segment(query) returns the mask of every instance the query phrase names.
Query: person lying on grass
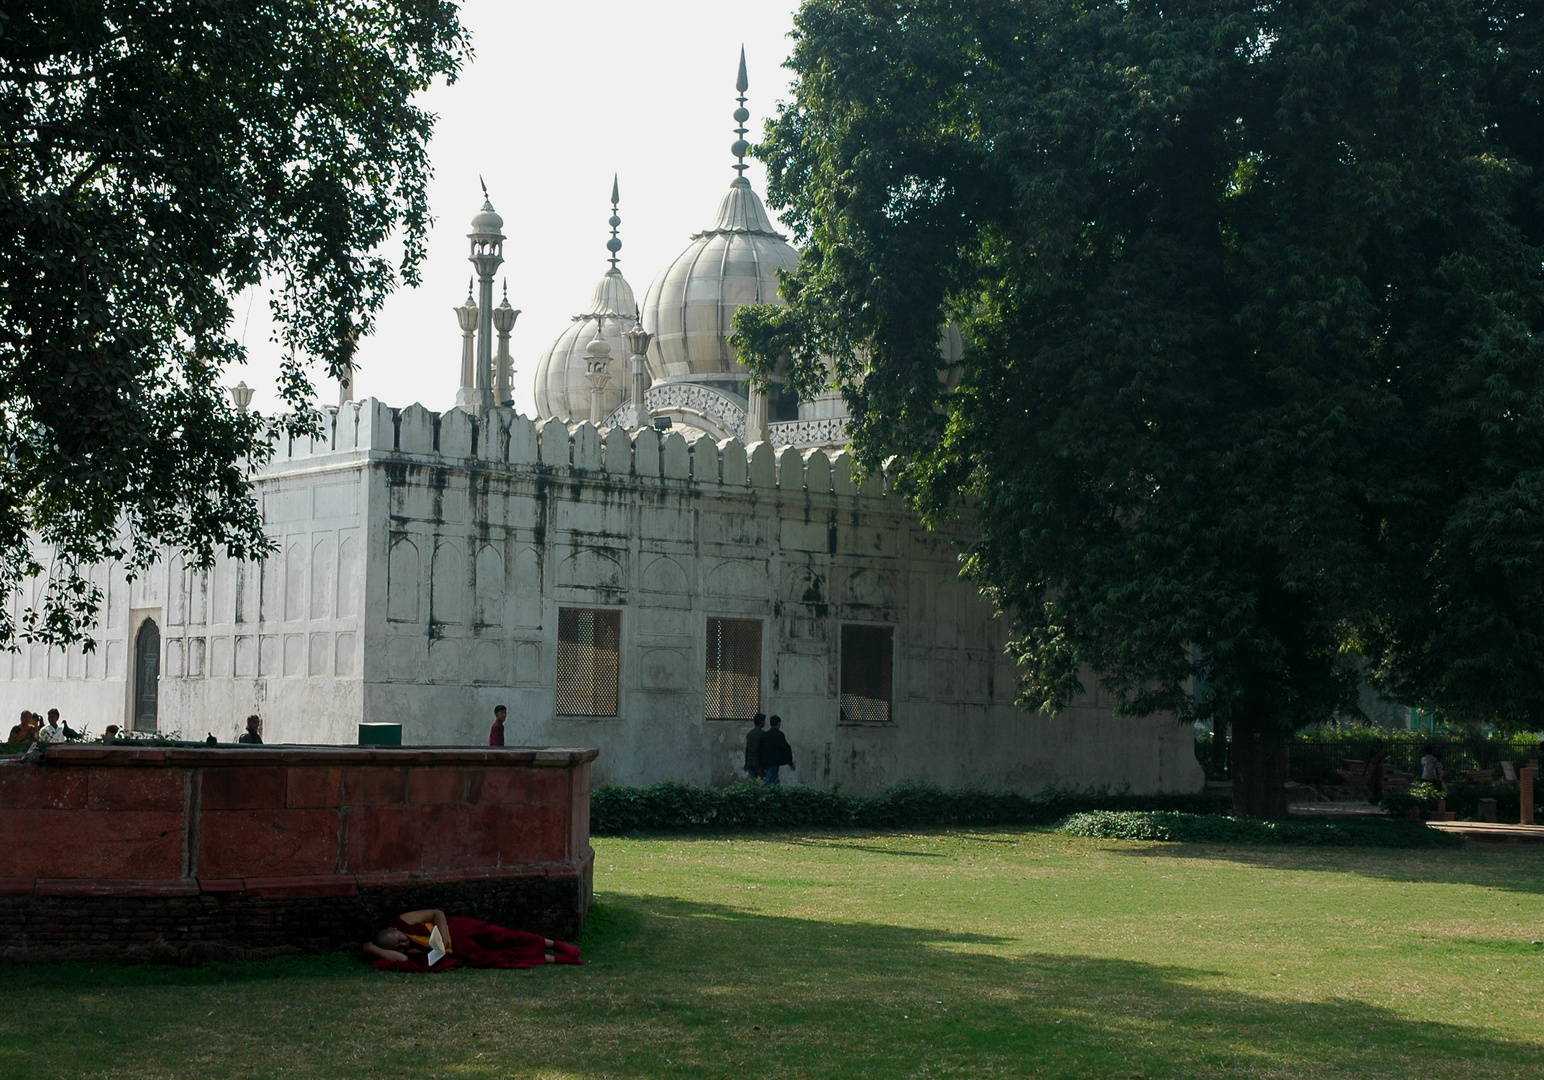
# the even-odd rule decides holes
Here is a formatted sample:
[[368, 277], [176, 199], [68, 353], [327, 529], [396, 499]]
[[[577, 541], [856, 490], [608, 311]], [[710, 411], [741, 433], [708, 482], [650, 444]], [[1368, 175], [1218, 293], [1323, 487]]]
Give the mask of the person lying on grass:
[[[448, 916], [439, 909], [427, 909], [405, 912], [363, 946], [376, 968], [421, 973], [437, 973], [459, 967], [502, 968], [524, 968], [554, 963], [581, 964], [580, 951], [576, 946], [464, 916]], [[438, 930], [445, 955], [429, 964], [433, 931]]]

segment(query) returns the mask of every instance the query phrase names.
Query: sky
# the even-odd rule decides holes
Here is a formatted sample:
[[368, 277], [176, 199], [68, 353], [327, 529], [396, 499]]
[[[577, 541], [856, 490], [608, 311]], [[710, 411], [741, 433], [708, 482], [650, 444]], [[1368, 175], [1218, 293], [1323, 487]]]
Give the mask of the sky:
[[[742, 42], [747, 56], [751, 142], [787, 94], [791, 75], [782, 65], [790, 50], [795, 0], [677, 0], [534, 3], [529, 0], [467, 0], [461, 11], [476, 53], [455, 84], [435, 86], [420, 101], [439, 117], [429, 151], [434, 174], [428, 190], [433, 222], [420, 288], [399, 287], [379, 315], [373, 335], [361, 342], [355, 396], [373, 396], [396, 408], [418, 402], [436, 411], [452, 407], [458, 385], [461, 337], [452, 309], [466, 297], [469, 219], [481, 208], [480, 173], [505, 224], [504, 267], [510, 302], [522, 312], [511, 337], [516, 408], [530, 416], [534, 411], [532, 380], [540, 354], [586, 306], [594, 285], [606, 269], [612, 176], [620, 177], [621, 268], [641, 304], [650, 282], [711, 220], [733, 176], [735, 79]], [[233, 331], [248, 349], [248, 363], [226, 374], [256, 389], [252, 406], [266, 412], [278, 408], [274, 386], [279, 354], [266, 313], [266, 290], [253, 290], [237, 301]], [[323, 404], [337, 401], [337, 384], [313, 374]], [[765, 169], [753, 160], [747, 174], [764, 197]]]

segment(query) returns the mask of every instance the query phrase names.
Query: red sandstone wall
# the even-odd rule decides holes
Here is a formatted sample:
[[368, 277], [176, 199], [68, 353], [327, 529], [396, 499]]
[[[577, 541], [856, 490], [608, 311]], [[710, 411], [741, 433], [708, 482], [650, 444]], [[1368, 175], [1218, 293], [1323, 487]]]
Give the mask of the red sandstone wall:
[[137, 895], [239, 892], [275, 897], [354, 895], [360, 888], [521, 878], [578, 878], [581, 882], [579, 919], [588, 906], [591, 853], [588, 830], [589, 774], [595, 750], [317, 748], [141, 748], [126, 746], [63, 746], [49, 749], [41, 763], [0, 760], [0, 895]]

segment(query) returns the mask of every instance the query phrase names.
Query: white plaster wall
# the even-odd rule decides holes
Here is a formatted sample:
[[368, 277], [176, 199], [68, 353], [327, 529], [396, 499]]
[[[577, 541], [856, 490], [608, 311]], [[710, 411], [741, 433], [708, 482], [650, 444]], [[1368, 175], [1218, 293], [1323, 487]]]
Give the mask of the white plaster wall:
[[265, 741], [354, 742], [361, 706], [362, 611], [365, 576], [367, 456], [351, 443], [355, 410], [343, 411], [350, 428], [338, 449], [337, 413], [328, 413], [325, 439], [282, 444], [272, 467], [259, 479], [257, 492], [269, 533], [279, 544], [278, 553], [261, 565], [221, 559], [207, 572], [185, 567], [179, 557], [164, 560], [130, 583], [119, 565], [99, 570], [107, 602], [95, 634], [95, 653], [27, 646], [15, 658], [0, 654], [0, 707], [14, 717], [25, 707], [39, 712], [56, 706], [71, 725], [99, 735], [108, 724], [131, 725], [135, 633], [144, 620], [154, 619], [160, 631], [159, 730], [196, 740], [211, 732], [224, 742], [236, 739], [253, 711], [263, 716]]
[[[460, 411], [392, 410], [372, 400], [342, 407], [316, 444], [285, 446], [261, 482], [264, 515], [281, 551], [260, 568], [221, 565], [210, 578], [170, 566], [108, 605], [96, 678], [84, 657], [0, 659], [0, 701], [16, 710], [57, 704], [69, 714], [127, 715], [130, 621], [147, 609], [163, 612], [162, 727], [230, 739], [251, 710], [264, 715], [269, 741], [352, 742], [360, 720], [400, 722], [406, 743], [482, 743], [496, 703], [510, 707], [509, 742], [597, 746], [596, 781], [724, 783], [738, 777], [746, 725], [703, 719], [706, 620], [713, 615], [763, 621], [762, 711], [781, 714], [798, 763], [789, 780], [866, 793], [906, 778], [1037, 790], [1048, 785], [1190, 791], [1202, 783], [1189, 729], [1164, 718], [1117, 719], [1095, 694], [1054, 719], [1021, 713], [1013, 704], [1013, 666], [1003, 657], [1004, 627], [956, 573], [956, 536], [926, 532], [877, 475], [855, 484], [847, 456], [709, 441], [527, 419], [499, 409], [476, 421]], [[559, 607], [610, 607], [622, 611], [621, 703], [616, 719], [554, 715]], [[892, 724], [840, 724], [838, 642], [843, 621], [894, 627]]]

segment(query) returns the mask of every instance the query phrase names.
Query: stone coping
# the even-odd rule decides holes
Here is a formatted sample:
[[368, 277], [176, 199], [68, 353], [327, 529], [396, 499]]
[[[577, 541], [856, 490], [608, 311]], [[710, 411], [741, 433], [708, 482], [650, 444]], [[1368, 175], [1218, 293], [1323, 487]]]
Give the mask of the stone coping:
[[258, 746], [142, 746], [131, 743], [117, 744], [51, 744], [37, 759], [41, 765], [55, 764], [85, 766], [202, 767], [272, 765], [352, 765], [356, 766], [465, 765], [528, 766], [542, 768], [571, 768], [596, 759], [597, 748], [470, 747], [459, 746], [365, 747], [278, 744]]
[[428, 872], [383, 872], [272, 877], [141, 879], [65, 878], [26, 878], [0, 877], [0, 896], [194, 896], [204, 894], [246, 893], [273, 898], [296, 898], [312, 896], [355, 896], [362, 890], [432, 885], [448, 885], [484, 882], [576, 879], [582, 877], [593, 858], [592, 852], [579, 865], [535, 864], [512, 868], [455, 870]]

